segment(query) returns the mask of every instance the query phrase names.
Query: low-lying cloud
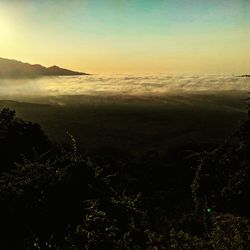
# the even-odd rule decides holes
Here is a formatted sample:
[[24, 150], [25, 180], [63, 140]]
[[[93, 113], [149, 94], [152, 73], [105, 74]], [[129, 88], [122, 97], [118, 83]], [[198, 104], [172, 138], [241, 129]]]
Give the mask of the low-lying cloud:
[[50, 96], [75, 95], [113, 95], [150, 96], [161, 96], [174, 94], [193, 93], [207, 93], [229, 91], [249, 91], [250, 79], [225, 75], [149, 75], [145, 76], [123, 75], [110, 75], [106, 76], [96, 75], [91, 75], [89, 76], [59, 77], [42, 78], [38, 79], [6, 80], [0, 78], [0, 99], [11, 99], [17, 96], [35, 96], [39, 97]]

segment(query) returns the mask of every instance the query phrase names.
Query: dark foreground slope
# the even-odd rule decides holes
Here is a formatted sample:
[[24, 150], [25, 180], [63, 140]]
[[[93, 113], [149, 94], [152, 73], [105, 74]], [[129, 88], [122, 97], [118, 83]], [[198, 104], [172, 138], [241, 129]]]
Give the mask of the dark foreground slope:
[[169, 158], [168, 163], [161, 164], [157, 155], [149, 155], [141, 160], [131, 160], [109, 164], [102, 162], [97, 163], [94, 158], [82, 157], [78, 150], [77, 141], [69, 135], [71, 143], [62, 145], [51, 143], [38, 124], [27, 122], [16, 117], [14, 111], [3, 109], [0, 113], [0, 157], [1, 161], [0, 182], [0, 247], [5, 250], [14, 249], [66, 249], [70, 250], [135, 249], [141, 250], [164, 249], [202, 249], [206, 250], [249, 249], [250, 239], [250, 218], [248, 200], [250, 193], [249, 180], [250, 160], [249, 156], [250, 140], [250, 120], [243, 122], [225, 142], [206, 153], [190, 153], [188, 157], [182, 158], [177, 162]]
[[[61, 141], [65, 140], [67, 131], [71, 133], [77, 139], [80, 149], [88, 154], [93, 154], [93, 152], [104, 152], [111, 155], [143, 155], [149, 153], [157, 154], [164, 157], [168, 151], [194, 144], [199, 144], [198, 148], [208, 145], [215, 146], [222, 142], [226, 136], [231, 134], [233, 130], [237, 127], [239, 121], [246, 117], [245, 110], [245, 105], [243, 101], [245, 94], [237, 95], [233, 94], [223, 95], [207, 95], [172, 96], [161, 100], [146, 99], [133, 97], [107, 97], [73, 96], [49, 97], [45, 100], [41, 99], [39, 101], [47, 104], [36, 104], [20, 102], [0, 101], [0, 107], [9, 107], [17, 111], [17, 114], [25, 119], [39, 123], [43, 127], [50, 138], [57, 141]], [[37, 102], [37, 99], [32, 99], [31, 102]]]
[[28, 78], [32, 77], [49, 76], [65, 76], [82, 75], [86, 75], [86, 73], [72, 71], [70, 70], [61, 68], [57, 66], [48, 67], [48, 68], [38, 64], [33, 65], [28, 63], [24, 63], [19, 61], [1, 58], [0, 59], [0, 78]]

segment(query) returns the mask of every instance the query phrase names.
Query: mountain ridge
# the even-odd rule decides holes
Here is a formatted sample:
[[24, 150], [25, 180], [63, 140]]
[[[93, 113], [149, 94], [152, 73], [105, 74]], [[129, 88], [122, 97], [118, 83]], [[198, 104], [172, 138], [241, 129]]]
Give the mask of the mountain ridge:
[[0, 78], [29, 78], [47, 76], [66, 76], [85, 75], [89, 75], [89, 74], [81, 72], [69, 70], [69, 69], [62, 68], [56, 65], [55, 65], [48, 67], [43, 66], [39, 64], [34, 64], [26, 63], [13, 59], [8, 59], [0, 57]]

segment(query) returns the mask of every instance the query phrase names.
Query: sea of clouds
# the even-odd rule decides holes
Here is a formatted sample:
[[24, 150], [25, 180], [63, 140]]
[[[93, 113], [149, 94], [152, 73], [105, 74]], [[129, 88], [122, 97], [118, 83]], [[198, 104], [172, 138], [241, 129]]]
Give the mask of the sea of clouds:
[[162, 96], [174, 94], [203, 93], [213, 93], [249, 91], [250, 89], [250, 78], [245, 78], [227, 75], [169, 75], [160, 74], [156, 75], [136, 75], [94, 75], [84, 76], [62, 77], [47, 77], [36, 79], [18, 79], [12, 80], [8, 79], [0, 79], [0, 99], [14, 99], [18, 96], [52, 96], [75, 95], [89, 95], [98, 96], [102, 95], [151, 96]]

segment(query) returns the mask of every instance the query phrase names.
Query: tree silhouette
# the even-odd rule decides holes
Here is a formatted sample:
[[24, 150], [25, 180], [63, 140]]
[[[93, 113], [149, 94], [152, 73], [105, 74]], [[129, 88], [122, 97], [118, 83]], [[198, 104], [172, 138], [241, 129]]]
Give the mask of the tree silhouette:
[[16, 118], [16, 113], [8, 108], [4, 108], [4, 109], [0, 111], [0, 155], [2, 164], [1, 165], [0, 171], [7, 170], [14, 167], [14, 163], [21, 160], [25, 157], [29, 158], [35, 155], [33, 153], [41, 154], [47, 151], [51, 146], [51, 144], [48, 138], [42, 130], [38, 124], [24, 121], [21, 119]]

